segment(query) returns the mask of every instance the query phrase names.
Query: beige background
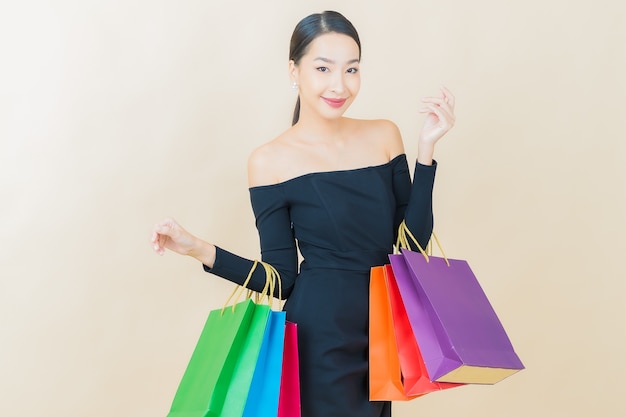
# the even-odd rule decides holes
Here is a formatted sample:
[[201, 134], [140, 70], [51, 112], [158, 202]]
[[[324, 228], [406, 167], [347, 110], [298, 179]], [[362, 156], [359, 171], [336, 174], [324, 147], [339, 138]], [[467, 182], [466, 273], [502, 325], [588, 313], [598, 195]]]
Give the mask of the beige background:
[[153, 223], [168, 214], [201, 236], [245, 256], [257, 257], [258, 243], [247, 195], [245, 167], [248, 152], [288, 127], [295, 97], [287, 75], [288, 39], [299, 18], [331, 7], [346, 14], [359, 30], [363, 41], [362, 92], [349, 114], [358, 118], [391, 118], [401, 127], [409, 156], [414, 159], [417, 132], [423, 119], [417, 113], [420, 96], [434, 94], [443, 82], [457, 95], [457, 125], [436, 150], [439, 167], [435, 195], [436, 227], [449, 255], [469, 260], [528, 369], [496, 385], [463, 387], [395, 406], [396, 416], [554, 416], [625, 415], [622, 377], [626, 374], [624, 316], [625, 185], [626, 16], [622, 2], [601, 0], [451, 1], [170, 1], [41, 1], [4, 2], [0, 8], [0, 415], [35, 416], [165, 416], [182, 373], [208, 311], [221, 306], [232, 285], [206, 274], [194, 260], [171, 255], [160, 258], [152, 252], [148, 240]]

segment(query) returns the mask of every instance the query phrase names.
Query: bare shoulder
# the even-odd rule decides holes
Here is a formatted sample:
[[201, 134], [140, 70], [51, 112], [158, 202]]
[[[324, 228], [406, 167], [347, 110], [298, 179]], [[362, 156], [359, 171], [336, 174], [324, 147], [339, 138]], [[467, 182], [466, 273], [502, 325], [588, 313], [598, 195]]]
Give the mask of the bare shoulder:
[[261, 186], [266, 185], [271, 185], [281, 181], [281, 172], [279, 172], [279, 167], [284, 166], [284, 162], [289, 160], [288, 151], [285, 139], [286, 133], [285, 133], [253, 150], [248, 159], [248, 183], [249, 187]]
[[372, 142], [378, 147], [378, 146], [382, 147], [389, 157], [390, 160], [399, 155], [405, 152], [402, 138], [400, 130], [394, 122], [384, 119], [378, 119], [374, 120], [355, 120], [356, 125], [360, 135]]

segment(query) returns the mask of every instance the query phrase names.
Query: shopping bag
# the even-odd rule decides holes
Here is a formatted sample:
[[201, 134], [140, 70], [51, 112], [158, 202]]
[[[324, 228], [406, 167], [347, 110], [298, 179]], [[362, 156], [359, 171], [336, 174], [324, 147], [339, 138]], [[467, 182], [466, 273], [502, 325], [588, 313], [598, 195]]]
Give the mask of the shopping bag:
[[[211, 311], [174, 397], [168, 417], [200, 417], [220, 415], [239, 360], [243, 357], [247, 357], [255, 363], [261, 346], [262, 338], [269, 313], [269, 306], [259, 305], [248, 299], [231, 307]], [[243, 381], [242, 389], [247, 390]], [[251, 380], [252, 376], [249, 370]]]
[[369, 399], [373, 401], [405, 401], [418, 397], [415, 395], [406, 395], [403, 384], [392, 315], [384, 274], [384, 266], [371, 267], [370, 275], [369, 342]]
[[286, 322], [282, 371], [278, 412], [278, 417], [301, 417], [301, 412], [299, 365], [298, 347], [297, 334], [297, 324], [290, 322]]
[[[267, 263], [255, 261], [243, 285], [236, 288], [226, 302], [226, 306], [235, 295], [233, 306], [211, 311], [176, 393], [168, 417], [242, 417], [256, 370], [259, 356], [265, 338], [266, 330], [271, 310], [271, 295], [277, 282], [280, 290], [280, 278], [277, 271]], [[260, 262], [266, 270], [266, 285], [261, 294], [266, 297], [269, 305], [255, 303], [251, 300], [252, 292], [248, 291], [247, 300], [237, 304], [237, 301], [249, 282], [256, 267]]]
[[460, 384], [437, 382], [431, 381], [422, 357], [417, 341], [415, 337], [403, 302], [400, 293], [391, 265], [388, 264], [384, 266], [384, 275], [387, 288], [392, 315], [393, 323], [393, 328], [396, 338], [398, 354], [403, 380], [404, 391], [406, 395], [418, 395], [460, 386], [464, 384]]
[[481, 384], [494, 384], [524, 368], [495, 312], [472, 271], [466, 261], [430, 256], [420, 247], [420, 253], [402, 249], [401, 255], [390, 255], [391, 265], [429, 376], [433, 381]]
[[[268, 320], [253, 377], [247, 397], [242, 417], [276, 417], [278, 412], [280, 387], [284, 347], [285, 325], [286, 312], [281, 311], [271, 311]], [[237, 401], [236, 397], [232, 400]]]

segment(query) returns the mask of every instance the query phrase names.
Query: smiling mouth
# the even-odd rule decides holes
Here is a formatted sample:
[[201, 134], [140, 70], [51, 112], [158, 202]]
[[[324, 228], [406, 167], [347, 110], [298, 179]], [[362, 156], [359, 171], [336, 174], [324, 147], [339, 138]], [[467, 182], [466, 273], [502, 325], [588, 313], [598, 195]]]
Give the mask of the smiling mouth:
[[348, 99], [335, 99], [322, 97], [323, 100], [330, 106], [334, 108], [337, 108], [342, 107], [347, 100]]

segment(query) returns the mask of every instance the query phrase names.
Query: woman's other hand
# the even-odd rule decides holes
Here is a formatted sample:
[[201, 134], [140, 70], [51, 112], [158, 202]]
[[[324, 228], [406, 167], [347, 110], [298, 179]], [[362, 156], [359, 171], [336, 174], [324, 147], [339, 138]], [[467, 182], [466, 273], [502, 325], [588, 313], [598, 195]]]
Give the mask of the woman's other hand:
[[182, 255], [188, 255], [192, 252], [196, 238], [179, 225], [174, 219], [166, 218], [154, 226], [152, 237], [152, 242], [154, 249], [159, 255], [163, 255], [166, 248]]
[[197, 259], [209, 267], [212, 267], [215, 259], [215, 246], [201, 240], [187, 231], [172, 218], [166, 218], [154, 226], [151, 242], [155, 251], [160, 255], [165, 254], [165, 248], [179, 254], [191, 256]]

